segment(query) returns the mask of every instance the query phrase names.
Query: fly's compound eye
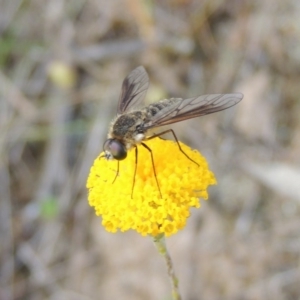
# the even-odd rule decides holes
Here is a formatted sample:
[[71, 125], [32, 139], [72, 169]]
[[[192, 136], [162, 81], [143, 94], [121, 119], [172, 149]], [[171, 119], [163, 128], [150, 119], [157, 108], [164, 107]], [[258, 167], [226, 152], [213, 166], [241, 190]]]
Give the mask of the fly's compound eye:
[[[115, 139], [107, 139], [104, 144], [103, 147], [104, 151], [109, 154], [115, 159], [118, 160], [122, 160], [126, 158], [127, 154], [127, 150], [125, 146], [119, 141]], [[109, 158], [109, 155], [106, 156]]]

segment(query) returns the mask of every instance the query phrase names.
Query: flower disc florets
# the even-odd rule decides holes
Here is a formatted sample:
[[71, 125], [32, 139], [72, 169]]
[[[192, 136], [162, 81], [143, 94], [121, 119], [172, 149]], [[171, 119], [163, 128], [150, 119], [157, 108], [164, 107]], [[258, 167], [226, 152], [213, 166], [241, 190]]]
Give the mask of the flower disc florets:
[[135, 165], [135, 150], [129, 151], [126, 159], [119, 162], [119, 174], [114, 182], [118, 164], [117, 160], [109, 161], [100, 156], [95, 160], [90, 172], [87, 183], [89, 204], [94, 207], [97, 215], [102, 217], [102, 224], [109, 232], [116, 232], [119, 228], [122, 232], [131, 229], [135, 230], [143, 235], [149, 235], [156, 236], [160, 234], [171, 235], [184, 227], [189, 216], [191, 207], [200, 208], [199, 198], [208, 199], [207, 187], [217, 183], [213, 173], [208, 169], [208, 165], [204, 157], [197, 151], [191, 149], [182, 143], [180, 143], [182, 149], [196, 164], [187, 158], [179, 149], [177, 143], [156, 138], [145, 143], [152, 150], [157, 178], [161, 192], [161, 198], [155, 178], [150, 152], [142, 146], [138, 146], [138, 161], [133, 194], [131, 198]]

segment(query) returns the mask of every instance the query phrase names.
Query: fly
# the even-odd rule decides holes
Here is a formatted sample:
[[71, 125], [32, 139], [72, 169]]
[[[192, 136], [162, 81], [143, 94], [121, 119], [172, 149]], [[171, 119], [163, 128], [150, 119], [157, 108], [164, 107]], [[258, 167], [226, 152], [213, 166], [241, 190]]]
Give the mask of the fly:
[[143, 101], [147, 92], [149, 84], [149, 77], [144, 67], [140, 66], [130, 73], [123, 81], [121, 95], [118, 103], [117, 116], [113, 121], [109, 130], [108, 137], [103, 146], [104, 152], [104, 157], [109, 160], [114, 159], [118, 161], [116, 176], [113, 182], [115, 181], [119, 173], [119, 161], [126, 158], [128, 150], [135, 148], [135, 168], [131, 196], [133, 196], [138, 159], [138, 149], [137, 145], [141, 145], [149, 151], [151, 157], [154, 175], [161, 199], [162, 195], [157, 178], [152, 150], [143, 142], [168, 133], [172, 133], [180, 151], [190, 160], [197, 164], [183, 151], [173, 130], [172, 129], [166, 130], [157, 134], [150, 134], [150, 130], [166, 125], [209, 114], [224, 110], [233, 106], [240, 102], [244, 95], [240, 93], [222, 94], [210, 94], [187, 99], [177, 98], [165, 99], [149, 105], [141, 109], [137, 108]]

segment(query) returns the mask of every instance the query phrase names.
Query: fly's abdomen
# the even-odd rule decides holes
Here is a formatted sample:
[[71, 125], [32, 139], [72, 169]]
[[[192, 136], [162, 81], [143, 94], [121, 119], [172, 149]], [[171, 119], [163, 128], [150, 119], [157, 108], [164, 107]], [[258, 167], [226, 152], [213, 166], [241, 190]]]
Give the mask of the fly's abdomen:
[[171, 99], [167, 99], [161, 100], [158, 102], [151, 104], [147, 107], [145, 109], [147, 114], [147, 118], [150, 119], [151, 119], [151, 117], [155, 116], [158, 112], [167, 107], [174, 104], [175, 103], [183, 100], [180, 98], [169, 98]]

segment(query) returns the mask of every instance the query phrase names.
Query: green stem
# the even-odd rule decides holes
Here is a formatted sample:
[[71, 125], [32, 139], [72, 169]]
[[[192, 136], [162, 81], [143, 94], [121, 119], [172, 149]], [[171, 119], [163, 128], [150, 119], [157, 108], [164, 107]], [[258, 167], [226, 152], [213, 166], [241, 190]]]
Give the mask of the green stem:
[[170, 278], [172, 289], [172, 299], [177, 300], [181, 300], [181, 296], [180, 295], [178, 285], [179, 287], [179, 282], [174, 271], [172, 261], [167, 249], [164, 235], [160, 235], [154, 238], [154, 243], [156, 246], [159, 252], [164, 258], [167, 266], [168, 272], [168, 274]]

